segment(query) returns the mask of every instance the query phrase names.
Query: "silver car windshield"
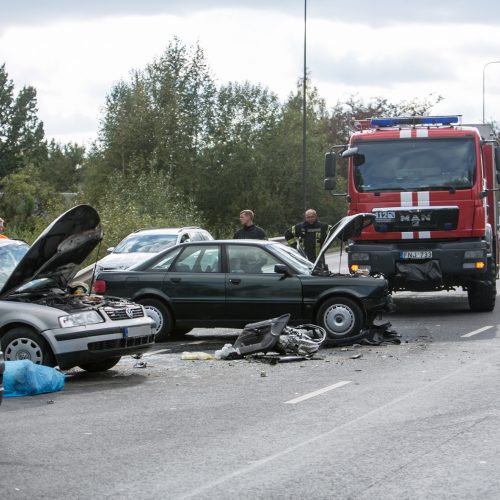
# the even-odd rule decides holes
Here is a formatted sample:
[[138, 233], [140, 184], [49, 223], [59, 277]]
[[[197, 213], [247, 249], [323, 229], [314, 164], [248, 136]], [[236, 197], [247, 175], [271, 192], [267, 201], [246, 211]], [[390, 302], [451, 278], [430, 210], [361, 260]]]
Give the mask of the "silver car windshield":
[[13, 271], [17, 266], [29, 249], [29, 245], [24, 242], [13, 240], [0, 246], [0, 289], [2, 288]]
[[145, 253], [157, 253], [175, 244], [177, 237], [175, 234], [161, 234], [157, 235], [135, 234], [126, 238], [116, 246], [113, 253], [134, 253], [138, 252]]
[[298, 251], [290, 247], [280, 244], [273, 245], [273, 250], [282, 256], [288, 261], [292, 261], [291, 264], [302, 274], [310, 274], [313, 268], [313, 263], [309, 261], [298, 253]]

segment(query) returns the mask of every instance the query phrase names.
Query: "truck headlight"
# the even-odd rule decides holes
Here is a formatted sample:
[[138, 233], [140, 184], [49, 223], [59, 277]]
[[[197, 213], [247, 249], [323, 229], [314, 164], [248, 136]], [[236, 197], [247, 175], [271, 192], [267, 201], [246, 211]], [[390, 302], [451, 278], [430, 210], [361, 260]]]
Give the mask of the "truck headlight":
[[62, 328], [82, 326], [104, 322], [104, 319], [99, 315], [97, 311], [85, 311], [87, 312], [78, 313], [70, 315], [59, 317], [59, 323]]

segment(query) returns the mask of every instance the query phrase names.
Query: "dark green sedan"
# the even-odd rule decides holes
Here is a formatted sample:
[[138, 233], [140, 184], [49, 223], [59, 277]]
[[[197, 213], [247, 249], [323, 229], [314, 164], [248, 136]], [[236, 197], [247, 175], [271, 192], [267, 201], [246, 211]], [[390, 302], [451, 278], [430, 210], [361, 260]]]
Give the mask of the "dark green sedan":
[[[345, 344], [363, 338], [365, 330], [378, 314], [389, 310], [391, 302], [386, 279], [361, 276], [333, 274], [320, 267], [321, 254], [316, 263], [311, 263], [295, 250], [275, 241], [247, 240], [220, 240], [184, 243], [168, 249], [126, 270], [102, 272], [97, 275], [94, 287], [95, 293], [129, 298], [143, 305], [156, 324], [156, 340], [161, 341], [173, 336], [184, 334], [196, 327], [230, 327], [241, 328], [248, 323], [279, 316], [286, 313], [291, 313], [291, 324], [315, 323], [325, 328], [332, 345]], [[337, 237], [346, 240], [373, 221], [371, 214], [359, 214], [344, 218], [335, 225], [322, 250], [322, 255]]]

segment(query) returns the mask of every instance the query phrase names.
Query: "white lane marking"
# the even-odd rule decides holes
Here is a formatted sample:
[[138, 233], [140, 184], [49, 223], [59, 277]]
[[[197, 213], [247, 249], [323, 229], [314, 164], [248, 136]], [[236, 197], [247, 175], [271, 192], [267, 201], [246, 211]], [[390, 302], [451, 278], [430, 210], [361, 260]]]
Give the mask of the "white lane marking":
[[199, 341], [195, 341], [187, 343], [187, 345], [191, 345], [202, 344], [206, 342], [207, 341], [201, 340]]
[[303, 401], [319, 395], [330, 391], [348, 384], [352, 381], [342, 381], [337, 383], [321, 389], [312, 392], [296, 398], [291, 400], [285, 401], [285, 404], [296, 404]]
[[172, 350], [170, 349], [161, 349], [163, 350], [159, 350], [150, 352], [144, 354], [143, 357], [148, 357], [153, 355], [160, 354], [164, 353], [169, 352]]
[[494, 327], [492, 326], [486, 326], [481, 328], [463, 335], [460, 337], [471, 337], [482, 332], [490, 329]]

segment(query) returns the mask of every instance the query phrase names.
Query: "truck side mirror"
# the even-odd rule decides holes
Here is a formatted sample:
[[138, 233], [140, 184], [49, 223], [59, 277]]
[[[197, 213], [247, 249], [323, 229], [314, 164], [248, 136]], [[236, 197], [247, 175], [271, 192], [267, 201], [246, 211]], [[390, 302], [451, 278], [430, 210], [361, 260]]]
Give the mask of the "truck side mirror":
[[336, 187], [336, 179], [334, 178], [326, 178], [324, 181], [324, 186], [325, 190], [333, 191]]
[[335, 180], [336, 172], [336, 157], [334, 152], [330, 152], [325, 154], [325, 164], [324, 168], [325, 172], [325, 177], [324, 184], [325, 190], [334, 190], [336, 186], [336, 178]]
[[325, 178], [330, 178], [335, 177], [336, 173], [336, 156], [334, 152], [330, 152], [325, 154]]

